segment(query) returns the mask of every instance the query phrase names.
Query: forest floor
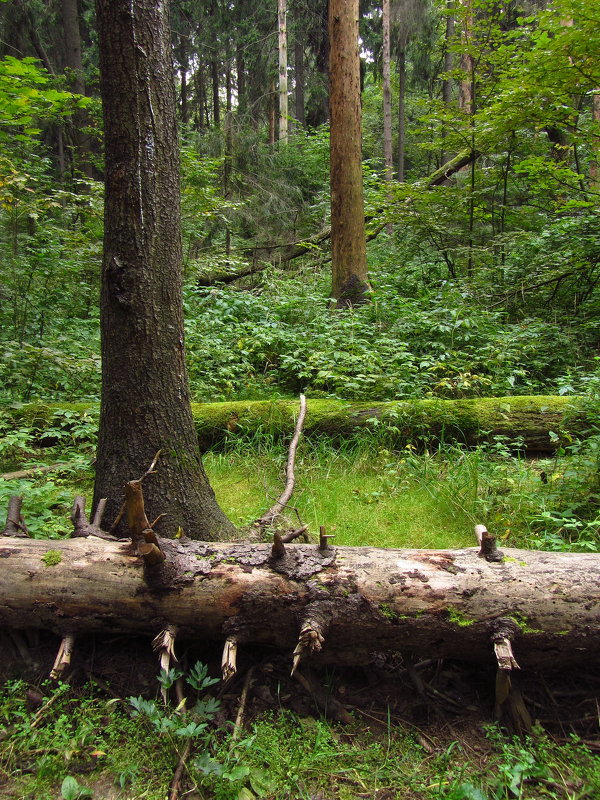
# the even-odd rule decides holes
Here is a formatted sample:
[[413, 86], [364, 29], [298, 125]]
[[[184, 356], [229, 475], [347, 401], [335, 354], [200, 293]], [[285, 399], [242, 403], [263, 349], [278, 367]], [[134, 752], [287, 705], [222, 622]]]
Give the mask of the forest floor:
[[[495, 671], [491, 665], [479, 667], [448, 661], [406, 661], [396, 654], [377, 654], [372, 663], [361, 667], [315, 669], [305, 675], [318, 690], [319, 700], [289, 675], [289, 657], [252, 648], [240, 653], [239, 672], [227, 684], [215, 684], [210, 693], [220, 704], [207, 734], [194, 743], [182, 781], [180, 798], [247, 800], [257, 796], [274, 800], [348, 800], [361, 797], [376, 800], [492, 800], [499, 798], [552, 798], [568, 800], [600, 798], [599, 676], [586, 670], [559, 674], [524, 672], [517, 681], [535, 725], [517, 736], [509, 718], [503, 730], [494, 721]], [[0, 703], [0, 799], [5, 800], [44, 800], [92, 796], [103, 800], [165, 797], [183, 745], [164, 733], [160, 737], [131, 709], [130, 695], [157, 696], [156, 663], [147, 640], [116, 637], [110, 641], [82, 641], [69, 683], [52, 688], [44, 681], [54, 657], [55, 641], [49, 636], [40, 636], [27, 648], [31, 661], [18, 666], [19, 679], [8, 679], [7, 697]], [[183, 667], [200, 655], [212, 674], [218, 674], [220, 654], [205, 647], [200, 653], [191, 647], [180, 653]], [[233, 780], [203, 774], [196, 760], [204, 754], [226, 766]], [[65, 775], [94, 795], [59, 793]], [[248, 689], [239, 730], [232, 735], [245, 685]], [[343, 724], [339, 719], [340, 705], [350, 715]], [[11, 652], [11, 642], [4, 642], [4, 653]], [[42, 721], [33, 730], [31, 720]]]
[[[117, 637], [112, 640], [80, 642], [69, 683], [50, 684], [47, 679], [57, 643], [48, 633], [16, 639], [4, 634], [1, 642], [5, 665], [0, 696], [0, 799], [48, 800], [91, 797], [102, 800], [161, 800], [169, 795], [169, 786], [186, 742], [191, 744], [178, 797], [224, 800], [349, 800], [356, 798], [423, 800], [599, 800], [600, 788], [600, 677], [588, 670], [558, 674], [524, 672], [516, 678], [534, 725], [530, 732], [516, 731], [510, 718], [499, 728], [494, 715], [495, 673], [492, 665], [478, 667], [450, 661], [410, 661], [382, 652], [368, 665], [344, 668], [321, 666], [306, 674], [310, 689], [290, 677], [289, 655], [249, 648], [239, 653], [239, 673], [225, 685], [217, 684], [207, 692], [220, 703], [207, 718], [208, 728], [187, 739], [156, 729], [177, 713], [162, 706], [155, 722], [132, 706], [132, 697], [159, 698], [156, 661], [148, 641]], [[503, 447], [468, 452], [457, 449], [416, 454], [409, 447], [402, 454], [366, 447], [345, 451], [305, 441], [298, 452], [298, 484], [288, 511], [288, 524], [307, 523], [313, 535], [321, 524], [336, 536], [336, 544], [448, 548], [474, 546], [473, 522], [485, 521], [510, 545], [535, 547], [554, 542], [550, 525], [565, 503], [592, 496], [590, 474], [597, 472], [595, 458], [584, 453], [545, 461], [522, 461]], [[249, 526], [280, 494], [286, 448], [271, 447], [206, 454], [204, 463], [221, 505], [238, 526]], [[69, 506], [74, 493], [90, 494], [92, 472], [85, 458], [74, 469], [0, 483], [0, 494], [23, 493], [26, 523], [55, 537], [66, 533]], [[563, 524], [561, 547], [591, 550], [596, 529], [582, 522], [578, 528], [570, 509], [571, 530]], [[190, 646], [179, 654], [186, 672], [199, 659], [215, 677], [220, 674], [220, 651]], [[44, 461], [64, 460], [64, 453], [49, 449]], [[243, 704], [243, 724], [234, 735], [234, 723]], [[240, 700], [251, 669], [246, 702]], [[34, 455], [12, 466], [30, 465]]]

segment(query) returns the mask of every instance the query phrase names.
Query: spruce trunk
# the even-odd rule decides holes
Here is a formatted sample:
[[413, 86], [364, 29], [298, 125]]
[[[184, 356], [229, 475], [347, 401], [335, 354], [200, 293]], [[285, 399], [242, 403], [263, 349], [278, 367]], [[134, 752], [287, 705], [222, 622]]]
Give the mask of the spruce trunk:
[[102, 366], [101, 414], [94, 501], [109, 497], [106, 519], [110, 522], [117, 516], [126, 480], [145, 472], [158, 450], [162, 451], [160, 472], [148, 478], [146, 489], [149, 519], [165, 513], [159, 532], [173, 536], [180, 528], [204, 539], [227, 538], [234, 529], [217, 504], [202, 467], [191, 410], [184, 354], [182, 307], [182, 259], [180, 233], [179, 166], [170, 39], [166, 4], [140, 0], [132, 4], [124, 0], [98, 0], [97, 7], [106, 168], [105, 229], [101, 300]]

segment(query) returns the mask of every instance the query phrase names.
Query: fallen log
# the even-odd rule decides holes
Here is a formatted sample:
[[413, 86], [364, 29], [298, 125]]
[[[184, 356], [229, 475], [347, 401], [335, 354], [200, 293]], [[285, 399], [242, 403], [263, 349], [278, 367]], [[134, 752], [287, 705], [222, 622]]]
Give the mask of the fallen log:
[[308, 659], [347, 664], [367, 663], [374, 652], [393, 650], [433, 658], [449, 657], [472, 662], [495, 662], [502, 671], [519, 666], [553, 667], [600, 661], [600, 554], [551, 553], [507, 549], [501, 554], [484, 534], [486, 547], [449, 551], [332, 547], [322, 540], [320, 545], [284, 544], [212, 543], [156, 539], [165, 560], [150, 560], [130, 541], [107, 541], [93, 536], [56, 541], [0, 537], [0, 626], [11, 629], [48, 629], [57, 633], [70, 655], [75, 639], [84, 634], [147, 634], [149, 639], [166, 630], [179, 639], [228, 643], [227, 672], [235, 672], [235, 651], [253, 643], [288, 651], [291, 668]]
[[[336, 441], [347, 439], [362, 429], [372, 430], [387, 447], [400, 447], [425, 441], [434, 447], [439, 441], [464, 443], [470, 446], [493, 441], [500, 435], [511, 442], [521, 441], [521, 450], [527, 454], [553, 454], [564, 440], [562, 435], [566, 430], [570, 436], [583, 436], [591, 427], [592, 417], [586, 409], [583, 398], [554, 396], [517, 396], [509, 397], [448, 400], [435, 398], [385, 402], [352, 402], [329, 399], [309, 399], [303, 432], [306, 437], [325, 435]], [[297, 417], [297, 400], [280, 401], [244, 401], [213, 403], [192, 403], [192, 409], [201, 448], [219, 447], [229, 438], [237, 436], [252, 436], [259, 431], [266, 431], [278, 436], [291, 437]], [[50, 427], [55, 411], [67, 409], [88, 417], [98, 411], [92, 403], [55, 404], [32, 403], [4, 410], [16, 423], [39, 429], [39, 441], [50, 443], [44, 436], [44, 429]]]
[[[495, 441], [501, 437], [525, 454], [553, 454], [565, 441], [562, 435], [566, 430], [570, 436], [583, 435], [592, 427], [582, 399], [553, 396], [516, 396], [499, 398], [476, 398], [448, 400], [438, 398], [366, 403], [336, 400], [310, 399], [303, 430], [305, 437], [324, 435], [334, 440], [347, 439], [363, 430], [371, 430], [386, 446], [401, 448], [407, 444], [435, 446], [441, 442], [465, 444], [471, 446]], [[233, 435], [251, 436], [260, 430], [288, 436], [293, 432], [297, 410], [295, 401], [239, 401], [227, 403], [191, 404], [202, 450], [217, 446]]]

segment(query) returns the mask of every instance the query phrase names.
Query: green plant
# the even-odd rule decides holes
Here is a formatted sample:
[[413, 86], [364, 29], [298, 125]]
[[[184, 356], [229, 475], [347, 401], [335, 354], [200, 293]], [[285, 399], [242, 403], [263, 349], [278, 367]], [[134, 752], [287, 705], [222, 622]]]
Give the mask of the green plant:
[[84, 798], [90, 798], [93, 796], [93, 792], [89, 789], [84, 787], [72, 776], [66, 776], [61, 785], [61, 797], [65, 800], [84, 800]]
[[47, 550], [42, 557], [42, 560], [45, 566], [49, 567], [58, 565], [62, 560], [62, 553], [58, 550]]

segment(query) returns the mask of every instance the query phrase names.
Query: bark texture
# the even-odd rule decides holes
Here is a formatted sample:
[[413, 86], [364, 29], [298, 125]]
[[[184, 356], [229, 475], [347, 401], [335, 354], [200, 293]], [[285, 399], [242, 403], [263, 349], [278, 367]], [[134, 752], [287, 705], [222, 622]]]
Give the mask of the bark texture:
[[287, 0], [278, 0], [278, 31], [279, 81], [279, 140], [285, 143], [288, 138], [288, 64], [287, 51], [288, 47], [287, 38]]
[[330, 164], [332, 268], [333, 272], [332, 295], [339, 307], [351, 306], [365, 301], [369, 288], [366, 259], [366, 241], [363, 196], [361, 146], [360, 69], [358, 45], [358, 0], [329, 0], [330, 77]]
[[450, 657], [473, 662], [494, 661], [494, 644], [500, 636], [511, 641], [516, 659], [521, 666], [547, 667], [600, 660], [600, 555], [505, 550], [499, 560], [482, 559], [477, 548], [452, 551], [404, 550], [286, 545], [282, 556], [267, 545], [160, 540], [166, 560], [152, 568], [133, 552], [130, 542], [109, 542], [93, 537], [49, 542], [4, 537], [0, 542], [4, 568], [0, 573], [0, 625], [11, 628], [47, 628], [64, 637], [76, 634], [121, 632], [153, 635], [174, 625], [180, 638], [269, 645], [287, 651], [298, 660], [317, 653], [319, 659], [336, 663], [366, 663], [375, 651], [394, 650], [433, 658]]
[[383, 90], [384, 156], [386, 181], [391, 181], [393, 170], [392, 133], [392, 103], [390, 69], [391, 54], [390, 31], [390, 0], [383, 0], [382, 11], [383, 43], [382, 63], [383, 75]]
[[173, 535], [179, 527], [204, 539], [230, 536], [233, 528], [217, 504], [202, 467], [190, 407], [184, 352], [181, 291], [182, 281], [177, 134], [167, 4], [141, 0], [97, 0], [102, 101], [104, 111], [106, 182], [104, 253], [101, 298], [102, 362], [102, 399], [94, 503], [109, 497], [106, 518], [110, 523], [120, 507], [124, 483], [133, 476], [143, 474], [158, 450], [162, 450], [160, 472], [149, 477], [145, 486], [149, 519], [166, 512], [159, 532]]
[[[61, 13], [63, 25], [63, 50], [69, 88], [76, 94], [85, 95], [85, 80], [82, 56], [82, 50], [77, 0], [61, 0]], [[95, 178], [95, 173], [91, 162], [92, 150], [92, 143], [89, 135], [86, 131], [86, 127], [90, 125], [90, 120], [85, 109], [75, 109], [71, 133], [74, 149], [73, 158], [74, 166], [79, 169], [89, 178]]]

